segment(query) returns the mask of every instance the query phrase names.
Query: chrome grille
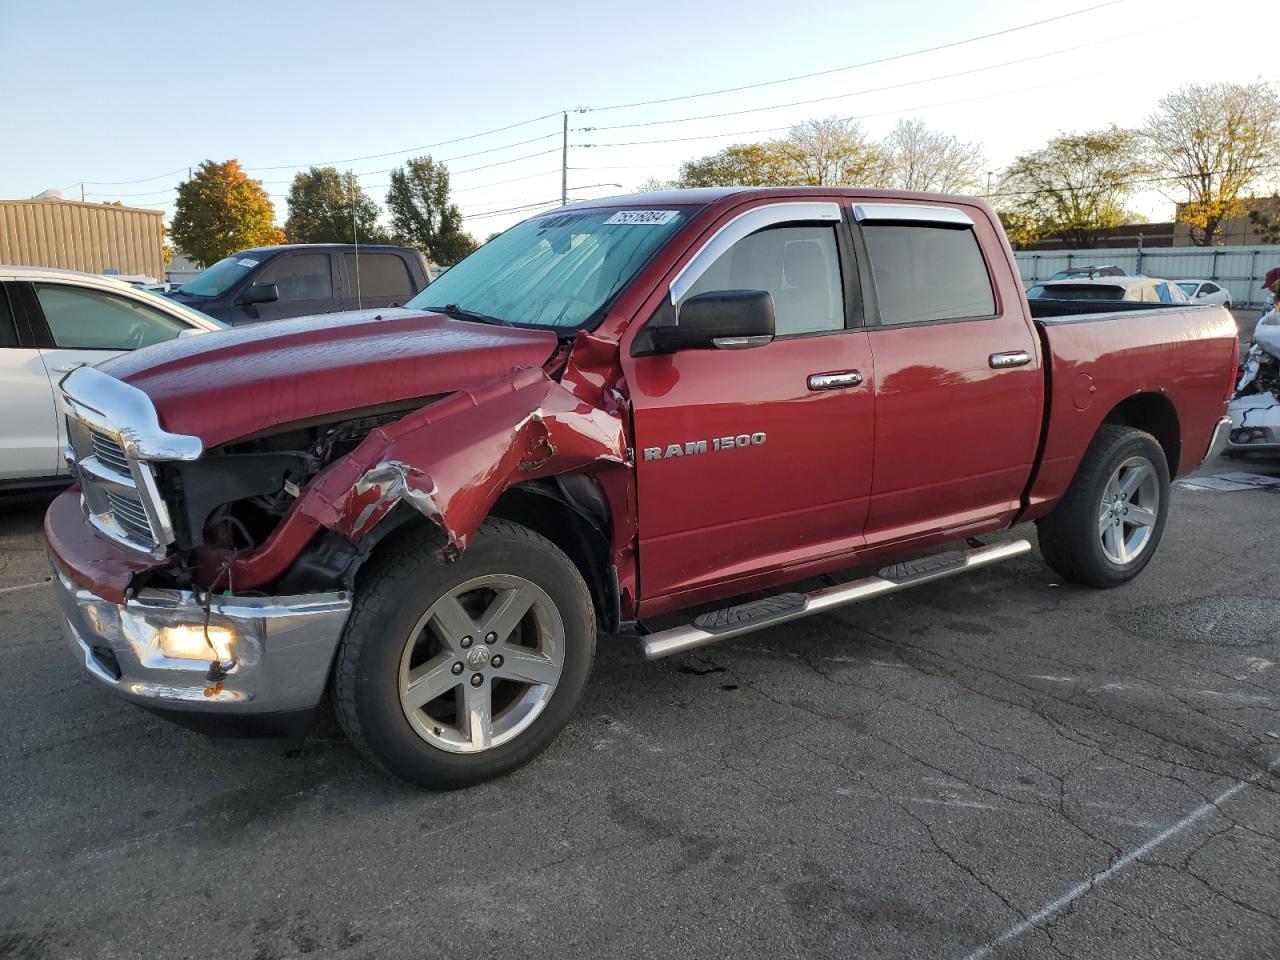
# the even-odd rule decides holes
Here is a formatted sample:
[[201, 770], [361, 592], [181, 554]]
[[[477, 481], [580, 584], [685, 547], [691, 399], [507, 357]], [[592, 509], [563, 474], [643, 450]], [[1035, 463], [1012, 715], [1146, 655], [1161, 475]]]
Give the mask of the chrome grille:
[[141, 500], [135, 495], [106, 490], [105, 496], [117, 525], [133, 540], [139, 544], [150, 547], [156, 543], [156, 538]]
[[118, 436], [99, 424], [89, 424], [68, 413], [67, 422], [70, 445], [68, 456], [81, 487], [83, 505], [89, 522], [102, 533], [121, 543], [157, 556], [162, 555], [166, 539], [158, 534], [155, 508], [149, 509], [147, 483], [154, 487], [150, 464], [132, 461]]
[[120, 442], [115, 438], [93, 428], [89, 428], [90, 441], [93, 454], [101, 464], [122, 474], [128, 476], [131, 472], [126, 454]]
[[69, 444], [64, 454], [81, 486], [81, 500], [89, 523], [105, 536], [162, 560], [175, 539], [168, 506], [160, 492], [153, 463], [164, 461], [188, 461], [200, 458], [203, 446], [197, 437], [167, 432], [160, 426], [154, 404], [144, 392], [92, 367], [79, 367], [66, 376], [61, 385], [66, 412]]

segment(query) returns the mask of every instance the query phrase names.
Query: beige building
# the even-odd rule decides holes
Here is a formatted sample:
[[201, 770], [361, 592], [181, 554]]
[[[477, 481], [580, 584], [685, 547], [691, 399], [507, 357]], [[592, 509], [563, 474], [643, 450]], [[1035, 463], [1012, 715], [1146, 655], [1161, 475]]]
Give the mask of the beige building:
[[164, 278], [163, 246], [164, 238], [163, 215], [161, 211], [49, 198], [29, 200], [0, 200], [0, 264], [59, 267], [99, 274], [112, 271], [122, 276], [145, 276], [157, 281]]

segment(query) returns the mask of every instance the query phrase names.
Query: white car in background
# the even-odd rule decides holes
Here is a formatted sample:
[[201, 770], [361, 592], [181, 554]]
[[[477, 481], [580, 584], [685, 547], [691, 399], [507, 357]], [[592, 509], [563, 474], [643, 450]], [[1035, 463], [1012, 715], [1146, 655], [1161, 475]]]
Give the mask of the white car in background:
[[186, 306], [110, 278], [61, 269], [0, 265], [0, 430], [0, 490], [67, 482], [70, 478], [61, 452], [67, 441], [59, 381], [75, 367], [96, 364], [119, 353], [170, 340], [189, 331], [203, 333], [227, 328], [225, 324]]
[[1198, 304], [1219, 304], [1231, 308], [1231, 299], [1229, 291], [1214, 282], [1205, 280], [1183, 280], [1176, 283], [1184, 291], [1192, 302]]

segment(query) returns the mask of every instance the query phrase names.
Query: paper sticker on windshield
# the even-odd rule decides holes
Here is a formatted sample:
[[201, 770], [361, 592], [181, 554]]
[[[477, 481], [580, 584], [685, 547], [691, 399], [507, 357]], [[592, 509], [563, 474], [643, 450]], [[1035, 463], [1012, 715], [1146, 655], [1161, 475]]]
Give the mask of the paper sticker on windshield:
[[250, 268], [257, 266], [260, 261], [252, 259], [246, 258], [237, 261], [237, 264], [243, 267]]
[[669, 222], [678, 215], [678, 211], [672, 210], [625, 210], [616, 213], [603, 223], [607, 225], [616, 224], [643, 225], [662, 225]]

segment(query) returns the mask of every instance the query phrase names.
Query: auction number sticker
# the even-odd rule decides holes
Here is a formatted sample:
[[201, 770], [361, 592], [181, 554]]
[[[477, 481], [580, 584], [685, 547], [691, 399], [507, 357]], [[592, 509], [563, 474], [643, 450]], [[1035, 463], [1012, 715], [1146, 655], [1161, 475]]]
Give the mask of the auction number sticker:
[[616, 213], [603, 222], [607, 225], [616, 224], [641, 225], [662, 225], [669, 222], [679, 214], [677, 210], [625, 210]]
[[257, 266], [260, 261], [252, 259], [245, 258], [237, 261], [237, 264], [243, 267], [250, 268]]

